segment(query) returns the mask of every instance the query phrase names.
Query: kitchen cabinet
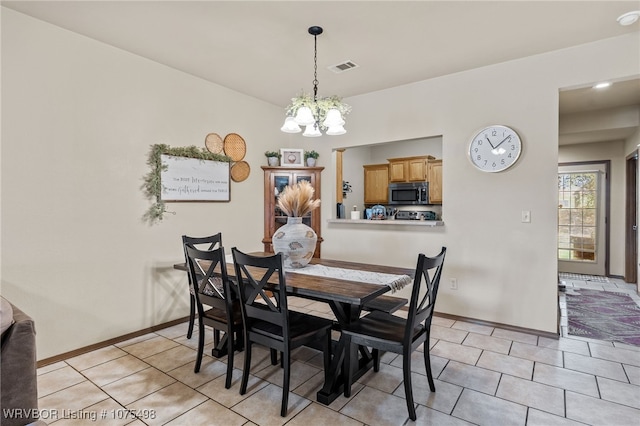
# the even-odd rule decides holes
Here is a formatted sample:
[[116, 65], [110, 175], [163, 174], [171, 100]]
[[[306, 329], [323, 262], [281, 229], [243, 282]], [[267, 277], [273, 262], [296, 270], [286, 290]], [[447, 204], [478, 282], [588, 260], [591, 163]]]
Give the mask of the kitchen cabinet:
[[416, 157], [409, 157], [388, 159], [389, 163], [389, 182], [423, 182], [427, 180], [427, 161], [435, 158], [431, 156], [418, 156]]
[[429, 183], [429, 199], [431, 204], [442, 204], [442, 159], [427, 159], [427, 180]]
[[372, 165], [364, 165], [364, 204], [386, 204], [388, 201], [389, 166], [388, 164], [387, 164], [376, 164]]
[[[321, 191], [321, 173], [324, 167], [303, 167], [299, 168], [262, 166], [264, 173], [264, 230], [263, 243], [265, 252], [274, 252], [272, 244], [272, 237], [278, 228], [287, 223], [287, 217], [277, 206], [278, 195], [282, 192], [287, 185], [293, 185], [303, 180], [308, 181], [313, 187], [315, 191], [315, 198], [319, 198]], [[314, 257], [321, 257], [320, 245], [323, 240], [321, 236], [321, 209], [318, 207], [303, 217], [303, 223], [309, 226], [314, 230], [318, 237]]]

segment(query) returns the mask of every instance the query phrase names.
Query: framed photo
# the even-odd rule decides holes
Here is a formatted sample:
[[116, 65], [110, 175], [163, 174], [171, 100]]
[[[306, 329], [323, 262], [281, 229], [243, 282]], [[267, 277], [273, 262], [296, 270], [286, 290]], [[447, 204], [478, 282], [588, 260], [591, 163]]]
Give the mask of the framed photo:
[[304, 153], [303, 149], [288, 149], [280, 148], [281, 160], [281, 166], [288, 167], [304, 167]]

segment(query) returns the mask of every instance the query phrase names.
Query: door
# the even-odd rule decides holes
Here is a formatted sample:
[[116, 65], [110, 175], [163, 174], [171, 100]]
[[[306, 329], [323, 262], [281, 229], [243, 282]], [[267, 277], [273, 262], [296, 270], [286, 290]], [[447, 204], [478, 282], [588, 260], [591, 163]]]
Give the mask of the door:
[[627, 157], [626, 166], [626, 183], [625, 228], [625, 274], [624, 278], [627, 283], [636, 283], [638, 272], [638, 243], [637, 220], [638, 178], [638, 153], [637, 151]]
[[608, 237], [607, 221], [608, 211], [608, 185], [607, 180], [608, 162], [586, 163], [559, 164], [558, 177], [558, 271], [578, 274], [606, 276], [609, 272]]

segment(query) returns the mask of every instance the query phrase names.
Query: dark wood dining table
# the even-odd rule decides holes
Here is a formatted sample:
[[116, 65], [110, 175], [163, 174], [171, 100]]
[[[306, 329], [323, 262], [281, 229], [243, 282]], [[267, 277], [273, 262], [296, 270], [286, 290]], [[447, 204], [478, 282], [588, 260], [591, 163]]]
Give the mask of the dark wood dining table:
[[[369, 304], [374, 305], [378, 301], [385, 300], [385, 305], [393, 304], [395, 299], [383, 295], [391, 290], [390, 286], [298, 273], [293, 270], [286, 270], [287, 294], [316, 301], [324, 302], [329, 304], [337, 320], [336, 329], [359, 318], [364, 307]], [[334, 344], [332, 360], [327, 381], [317, 395], [318, 402], [328, 405], [343, 392], [344, 381], [343, 374], [352, 374], [354, 382], [372, 367], [373, 361], [370, 352], [365, 348], [360, 348], [360, 357], [357, 364], [357, 369], [353, 371], [343, 365], [346, 347], [342, 334], [339, 340]], [[399, 275], [408, 275], [412, 278], [415, 271], [411, 269], [372, 264], [313, 258], [310, 263], [331, 267]], [[227, 269], [230, 277], [234, 278], [235, 273], [233, 263], [227, 263]], [[186, 270], [185, 263], [173, 265], [175, 269]], [[269, 256], [274, 254], [265, 252], [255, 252], [251, 255]], [[396, 309], [407, 301], [398, 297]], [[222, 354], [227, 350], [218, 350], [217, 353]], [[274, 284], [274, 291], [279, 290]]]

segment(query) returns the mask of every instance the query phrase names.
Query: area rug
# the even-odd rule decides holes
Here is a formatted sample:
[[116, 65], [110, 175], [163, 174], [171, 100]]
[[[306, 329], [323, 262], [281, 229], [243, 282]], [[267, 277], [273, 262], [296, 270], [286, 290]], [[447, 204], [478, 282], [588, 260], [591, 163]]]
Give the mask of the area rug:
[[604, 276], [587, 275], [581, 274], [560, 272], [558, 275], [560, 279], [580, 280], [584, 281], [601, 282], [609, 282], [608, 278]]
[[606, 291], [575, 289], [566, 294], [568, 325], [568, 334], [588, 338], [616, 342], [620, 342], [631, 345], [640, 346], [640, 307], [627, 294]]

